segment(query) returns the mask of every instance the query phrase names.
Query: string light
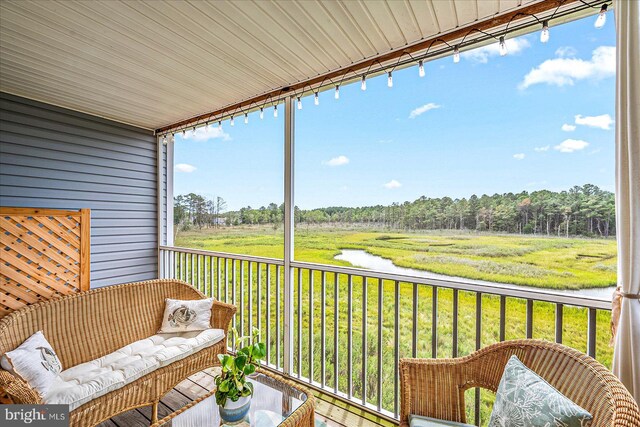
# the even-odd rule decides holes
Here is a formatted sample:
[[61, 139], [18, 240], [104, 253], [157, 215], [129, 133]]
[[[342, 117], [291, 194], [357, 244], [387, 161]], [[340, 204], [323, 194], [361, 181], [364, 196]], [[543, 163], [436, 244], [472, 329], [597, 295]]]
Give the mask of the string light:
[[[434, 39], [426, 52], [417, 58], [410, 55], [412, 60], [402, 62], [403, 66], [418, 59], [418, 73], [420, 78], [425, 77], [424, 60], [429, 57], [429, 50], [435, 42], [440, 42], [445, 44], [448, 48], [453, 50], [453, 63], [459, 63], [461, 58], [460, 51], [460, 46], [464, 44], [466, 37], [473, 32], [479, 32], [490, 38], [496, 39], [496, 36], [483, 31], [479, 29], [473, 28], [456, 46], [451, 46], [446, 40], [440, 39]], [[516, 14], [512, 20], [519, 15], [527, 15], [535, 18], [538, 24], [542, 24], [540, 39], [540, 43], [546, 43], [550, 40], [549, 20], [554, 18], [556, 14], [555, 12], [549, 17], [543, 21], [534, 15], [525, 13]], [[602, 28], [606, 23], [608, 8], [608, 4], [603, 3], [594, 24], [595, 28]], [[507, 34], [509, 34], [509, 23], [501, 36], [498, 39], [500, 57], [508, 55], [508, 50], [505, 39]], [[392, 72], [401, 62], [399, 58], [397, 62], [390, 70], [386, 71], [379, 61], [380, 68], [373, 72], [387, 71], [387, 87], [393, 88], [393, 79]], [[361, 90], [366, 92], [367, 86], [366, 77], [369, 69], [361, 77]], [[342, 80], [335, 86], [334, 99], [340, 100], [340, 87]], [[210, 133], [213, 129], [213, 124], [208, 120], [205, 124], [205, 132]], [[319, 89], [314, 90], [314, 104], [319, 106]], [[278, 118], [278, 107], [277, 102], [273, 104], [274, 110], [274, 118]], [[297, 96], [297, 109], [302, 110], [301, 96]], [[169, 140], [167, 133], [162, 136], [162, 143], [166, 145]], [[260, 119], [264, 119], [264, 107], [260, 107]], [[248, 112], [244, 112], [244, 122], [248, 125]], [[234, 115], [230, 115], [230, 125], [234, 127]], [[185, 127], [182, 131], [183, 138], [186, 138], [186, 134], [189, 129]], [[218, 122], [218, 129], [222, 132], [222, 118]], [[194, 125], [190, 133], [196, 135], [197, 128]], [[588, 4], [582, 0], [578, 0], [582, 3], [593, 8], [598, 6]], [[172, 139], [176, 133], [171, 133]], [[320, 86], [324, 87], [321, 82]]]
[[502, 36], [499, 39], [499, 48], [500, 56], [506, 56], [508, 52], [506, 45], [505, 38], [506, 37]]
[[600, 11], [596, 20], [594, 24], [594, 27], [599, 29], [603, 27], [605, 25], [606, 21], [607, 4], [605, 3], [606, 4], [602, 4]]
[[541, 34], [540, 35], [540, 40], [542, 43], [546, 43], [549, 41], [550, 33], [549, 35], [549, 30], [548, 21], [543, 21]]

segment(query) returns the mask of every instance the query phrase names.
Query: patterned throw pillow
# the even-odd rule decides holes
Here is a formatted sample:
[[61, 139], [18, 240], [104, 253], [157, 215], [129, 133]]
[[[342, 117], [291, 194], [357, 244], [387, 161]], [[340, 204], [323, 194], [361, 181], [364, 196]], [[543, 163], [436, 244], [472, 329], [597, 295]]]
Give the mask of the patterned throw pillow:
[[52, 383], [62, 370], [62, 366], [50, 343], [46, 339], [40, 330], [26, 340], [18, 347], [14, 350], [5, 353], [0, 362], [2, 368], [12, 373], [25, 381], [43, 397], [49, 389]]
[[194, 300], [184, 300], [166, 299], [165, 311], [161, 328], [157, 333], [168, 333], [194, 331], [200, 331], [211, 328], [210, 321], [213, 302], [213, 298], [208, 299]]
[[489, 424], [490, 427], [587, 427], [591, 424], [592, 416], [585, 410], [571, 401], [535, 373], [529, 369], [514, 355], [508, 361], [498, 388], [494, 405]]

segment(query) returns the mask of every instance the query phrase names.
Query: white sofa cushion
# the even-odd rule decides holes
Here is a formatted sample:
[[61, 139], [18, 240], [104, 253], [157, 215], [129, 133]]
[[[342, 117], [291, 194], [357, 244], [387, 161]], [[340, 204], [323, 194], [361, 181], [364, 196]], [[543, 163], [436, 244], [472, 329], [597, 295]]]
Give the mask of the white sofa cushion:
[[61, 372], [59, 376], [51, 386], [44, 398], [45, 404], [69, 404], [69, 410], [73, 410], [85, 403], [109, 392], [122, 387], [151, 372], [188, 356], [202, 349], [213, 345], [224, 338], [224, 332], [220, 329], [209, 329], [200, 331], [166, 334], [157, 334], [145, 339], [134, 342], [112, 353], [91, 361], [70, 368]]

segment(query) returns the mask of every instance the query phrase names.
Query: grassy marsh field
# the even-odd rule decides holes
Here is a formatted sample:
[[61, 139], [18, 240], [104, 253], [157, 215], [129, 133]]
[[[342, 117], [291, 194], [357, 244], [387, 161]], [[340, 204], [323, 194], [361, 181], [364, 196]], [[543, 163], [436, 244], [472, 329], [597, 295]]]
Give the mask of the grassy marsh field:
[[[301, 261], [348, 266], [348, 263], [333, 259], [343, 249], [361, 249], [373, 254], [392, 260], [395, 265], [448, 275], [497, 282], [556, 289], [576, 289], [613, 286], [616, 282], [616, 243], [614, 239], [591, 239], [579, 238], [571, 239], [543, 236], [449, 232], [400, 233], [376, 231], [336, 230], [311, 227], [296, 230], [295, 258]], [[180, 233], [176, 241], [177, 246], [278, 258], [282, 258], [283, 239], [282, 232], [265, 227], [235, 227], [223, 229], [207, 229]]]
[[[574, 239], [466, 233], [404, 233], [316, 228], [296, 230], [296, 259], [315, 263], [350, 266], [345, 262], [333, 259], [343, 249], [359, 249], [390, 259], [397, 265], [461, 277], [558, 289], [575, 289], [615, 285], [616, 245], [613, 239]], [[412, 357], [413, 303], [414, 289], [412, 283], [400, 283], [397, 307], [395, 303], [395, 282], [382, 281], [382, 311], [378, 306], [379, 282], [371, 279], [365, 284], [360, 276], [352, 279], [353, 310], [351, 338], [347, 334], [348, 312], [346, 297], [349, 287], [347, 276], [339, 275], [337, 285], [333, 274], [326, 277], [326, 304], [324, 308], [327, 335], [325, 344], [326, 384], [344, 391], [348, 386], [347, 354], [350, 347], [353, 361], [353, 395], [360, 399], [365, 391], [369, 403], [376, 404], [378, 396], [378, 354], [381, 354], [382, 407], [393, 412], [395, 310], [398, 309], [399, 357]], [[294, 370], [320, 382], [322, 349], [320, 322], [321, 314], [321, 272], [296, 271], [294, 287], [295, 312], [294, 327]], [[175, 246], [277, 258], [283, 255], [282, 231], [264, 227], [235, 227], [218, 230], [206, 229], [179, 233]], [[418, 286], [417, 346], [415, 350], [418, 357], [432, 357], [432, 339], [437, 343], [437, 357], [450, 357], [452, 353], [453, 291], [439, 288], [437, 299], [437, 330], [432, 330], [433, 291], [430, 286]], [[249, 324], [260, 325], [264, 333], [269, 323], [271, 363], [275, 362], [276, 346], [276, 299], [283, 305], [283, 294], [276, 295], [276, 269], [271, 267], [269, 283], [264, 265], [259, 272], [254, 264], [251, 280], [254, 285], [252, 294], [245, 285], [243, 294], [236, 290], [236, 303], [244, 306], [244, 318], [235, 320], [247, 333]], [[458, 329], [458, 355], [470, 354], [476, 348], [476, 293], [459, 292]], [[587, 347], [587, 309], [564, 306], [563, 311], [564, 323], [563, 336], [565, 344], [582, 351]], [[500, 297], [482, 295], [481, 346], [499, 341]], [[526, 338], [526, 301], [508, 297], [506, 305], [505, 339]], [[553, 304], [536, 302], [533, 308], [533, 337], [554, 341], [555, 308]], [[607, 366], [611, 365], [612, 349], [609, 345], [609, 311], [597, 311], [597, 359]], [[493, 393], [482, 391], [481, 424], [487, 424], [493, 399]], [[337, 329], [338, 347], [337, 377], [334, 372], [334, 333]], [[378, 311], [384, 312], [381, 328], [382, 346], [378, 349]], [[231, 301], [233, 289], [222, 287], [220, 298]], [[468, 421], [472, 420], [472, 393], [467, 397]], [[363, 348], [363, 321], [366, 317], [367, 349]], [[249, 267], [245, 265], [242, 275], [244, 283], [249, 283]], [[334, 310], [335, 288], [339, 294], [338, 311]], [[258, 275], [261, 283], [261, 302], [257, 295]], [[217, 267], [204, 264], [200, 274]], [[270, 314], [268, 319], [265, 306], [268, 293]], [[361, 375], [365, 363], [367, 372], [365, 384]], [[228, 273], [222, 264], [220, 277]], [[311, 351], [314, 355], [312, 365], [308, 362]], [[363, 297], [366, 286], [366, 313]], [[309, 330], [313, 331], [312, 346], [310, 338]], [[297, 334], [299, 323], [302, 333]]]

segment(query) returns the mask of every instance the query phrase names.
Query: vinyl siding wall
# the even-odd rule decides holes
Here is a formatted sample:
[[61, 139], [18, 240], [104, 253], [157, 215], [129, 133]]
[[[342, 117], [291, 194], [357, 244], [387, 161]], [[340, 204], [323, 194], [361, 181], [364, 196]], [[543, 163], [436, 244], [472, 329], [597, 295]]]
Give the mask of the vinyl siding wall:
[[[2, 93], [0, 93], [0, 206], [72, 209], [91, 208], [91, 287], [95, 287], [156, 278], [158, 237], [157, 218], [158, 205], [157, 188], [157, 143], [152, 131], [121, 124], [104, 119]], [[161, 169], [163, 178], [167, 175], [164, 163]], [[166, 209], [166, 199], [163, 197], [162, 209]]]

